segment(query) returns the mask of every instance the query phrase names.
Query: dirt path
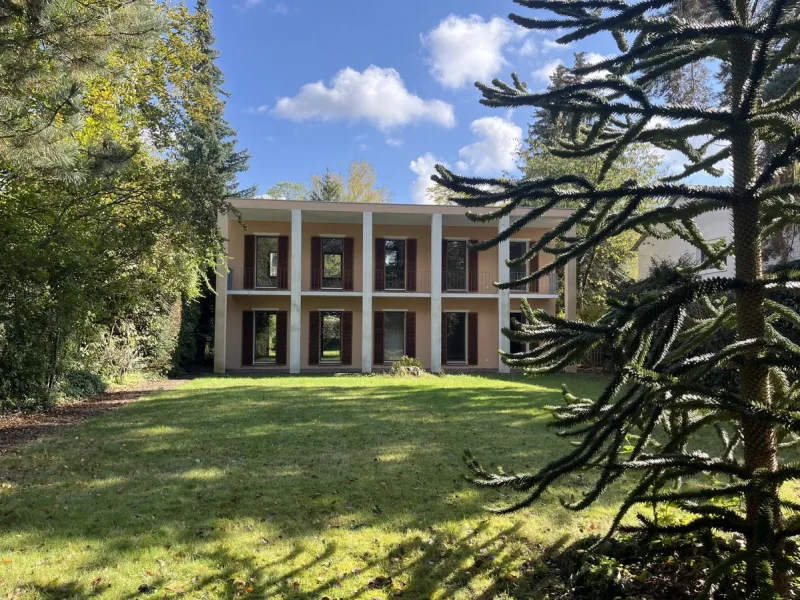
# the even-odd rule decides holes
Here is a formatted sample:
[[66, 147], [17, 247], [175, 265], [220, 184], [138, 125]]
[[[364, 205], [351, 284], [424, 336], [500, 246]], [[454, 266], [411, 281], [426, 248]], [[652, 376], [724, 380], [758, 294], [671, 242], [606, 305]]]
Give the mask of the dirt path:
[[84, 401], [61, 404], [46, 412], [22, 414], [21, 413], [0, 414], [0, 455], [18, 446], [60, 429], [72, 427], [101, 414], [137, 400], [154, 392], [173, 389], [187, 382], [189, 379], [164, 379], [144, 382], [133, 386], [109, 391], [103, 394]]

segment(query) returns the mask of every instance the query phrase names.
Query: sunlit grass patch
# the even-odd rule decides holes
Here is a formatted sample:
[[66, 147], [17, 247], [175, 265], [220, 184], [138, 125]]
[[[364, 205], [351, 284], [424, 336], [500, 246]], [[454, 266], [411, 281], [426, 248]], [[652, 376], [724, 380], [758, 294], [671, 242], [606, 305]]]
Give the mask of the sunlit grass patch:
[[494, 516], [484, 507], [512, 500], [501, 492], [476, 490], [463, 480], [462, 450], [469, 448], [488, 466], [532, 471], [570, 448], [547, 427], [547, 405], [560, 403], [560, 384], [566, 379], [577, 394], [592, 394], [602, 387], [601, 378], [564, 376], [534, 380], [468, 376], [419, 378], [351, 377], [204, 378], [131, 405], [0, 458], [0, 598], [134, 598], [156, 592], [158, 597], [387, 598], [401, 592], [408, 598], [479, 598], [557, 539], [604, 527], [610, 517], [615, 494], [580, 515], [563, 511], [556, 496], [579, 492], [581, 481], [574, 476], [537, 506], [510, 516]]

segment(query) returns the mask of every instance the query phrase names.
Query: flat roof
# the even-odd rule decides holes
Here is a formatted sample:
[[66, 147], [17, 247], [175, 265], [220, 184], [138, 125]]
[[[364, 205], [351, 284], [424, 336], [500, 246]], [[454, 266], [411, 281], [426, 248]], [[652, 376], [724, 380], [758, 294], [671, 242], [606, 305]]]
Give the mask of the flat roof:
[[[406, 203], [371, 203], [349, 202], [327, 202], [262, 198], [228, 198], [236, 209], [261, 209], [284, 210], [298, 209], [312, 211], [347, 212], [361, 213], [366, 212], [404, 214], [424, 214], [463, 215], [467, 211], [478, 213], [490, 212], [497, 209], [490, 207], [481, 207], [467, 208], [455, 205], [420, 204]], [[554, 208], [547, 211], [544, 216], [552, 218], [565, 218], [572, 214], [573, 210], [566, 208]], [[512, 211], [512, 216], [525, 216], [530, 209], [525, 208], [517, 208]]]

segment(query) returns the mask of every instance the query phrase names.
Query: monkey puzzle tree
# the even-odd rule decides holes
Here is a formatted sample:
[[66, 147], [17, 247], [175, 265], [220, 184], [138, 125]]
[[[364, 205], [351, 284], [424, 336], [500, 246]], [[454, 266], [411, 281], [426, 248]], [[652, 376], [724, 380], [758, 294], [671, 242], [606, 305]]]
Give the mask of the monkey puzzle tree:
[[[744, 562], [749, 593], [754, 599], [787, 595], [795, 571], [793, 538], [800, 534], [800, 505], [781, 495], [782, 484], [800, 475], [800, 463], [788, 462], [781, 453], [800, 430], [800, 348], [780, 333], [775, 325], [800, 327], [800, 315], [777, 300], [779, 292], [800, 279], [800, 272], [789, 265], [766, 274], [762, 270], [762, 241], [800, 219], [799, 183], [781, 183], [780, 176], [800, 155], [800, 82], [795, 81], [776, 97], [766, 98], [763, 91], [797, 61], [800, 36], [797, 1], [709, 0], [701, 19], [683, 18], [673, 10], [674, 0], [514, 0], [525, 8], [550, 10], [556, 18], [510, 16], [516, 24], [529, 29], [567, 31], [558, 41], [566, 44], [599, 33], [612, 34], [620, 54], [578, 69], [584, 79], [561, 88], [533, 94], [515, 74], [511, 85], [498, 80], [479, 86], [483, 104], [493, 107], [535, 107], [568, 116], [571, 128], [551, 151], [561, 157], [603, 156], [602, 176], [631, 144], [648, 144], [685, 155], [688, 164], [681, 173], [644, 186], [634, 180], [606, 190], [577, 175], [517, 180], [461, 177], [440, 166], [434, 179], [453, 193], [456, 202], [465, 207], [494, 206], [490, 215], [469, 215], [475, 222], [497, 219], [520, 205], [534, 207], [481, 249], [495, 245], [560, 203], [578, 206], [573, 215], [533, 245], [520, 264], [542, 251], [556, 258], [527, 279], [537, 279], [565, 266], [604, 239], [633, 230], [653, 236], [679, 236], [702, 251], [704, 262], [656, 286], [643, 287], [614, 302], [608, 312], [594, 323], [570, 321], [524, 307], [528, 323], [506, 331], [507, 336], [531, 344], [528, 352], [503, 357], [532, 374], [557, 371], [579, 359], [589, 348], [604, 342], [611, 347], [616, 368], [614, 377], [599, 399], [577, 398], [564, 391], [565, 404], [555, 410], [555, 424], [577, 441], [574, 450], [533, 474], [491, 473], [470, 456], [466, 459], [479, 485], [512, 488], [525, 496], [502, 512], [529, 506], [562, 477], [581, 469], [596, 472], [591, 488], [568, 508], [584, 509], [623, 474], [631, 487], [611, 527], [652, 533], [722, 532], [743, 538], [742, 550], [729, 556], [709, 577], [709, 590], [727, 570]], [[718, 107], [675, 105], [658, 95], [659, 82], [667, 75], [699, 62], [713, 63], [724, 78]], [[732, 239], [714, 245], [705, 241], [692, 218], [714, 211], [732, 215]], [[673, 505], [683, 517], [677, 526], [640, 514], [634, 526], [624, 516], [640, 506]], [[681, 180], [702, 171], [720, 175], [719, 163], [731, 159], [732, 179], [730, 186], [691, 185]], [[692, 274], [735, 254], [735, 278], [696, 278]], [[715, 384], [714, 372], [723, 368], [735, 371], [739, 385], [731, 389]], [[725, 328], [732, 330], [732, 342], [709, 346]], [[772, 148], [768, 160], [756, 160], [766, 143]], [[587, 228], [584, 237], [572, 234], [578, 224]]]

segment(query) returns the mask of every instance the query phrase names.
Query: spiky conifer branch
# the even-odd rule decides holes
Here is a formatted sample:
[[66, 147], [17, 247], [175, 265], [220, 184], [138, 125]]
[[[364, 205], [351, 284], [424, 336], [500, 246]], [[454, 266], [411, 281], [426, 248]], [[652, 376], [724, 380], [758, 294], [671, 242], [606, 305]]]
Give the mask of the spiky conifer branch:
[[[666, 151], [679, 151], [688, 161], [681, 172], [648, 186], [630, 180], [620, 187], [600, 190], [593, 182], [577, 177], [515, 180], [461, 177], [438, 165], [435, 181], [455, 193], [453, 201], [465, 207], [493, 207], [489, 214], [466, 213], [476, 223], [495, 220], [525, 206], [529, 213], [477, 248], [494, 247], [562, 203], [577, 207], [571, 216], [535, 243], [525, 255], [508, 263], [520, 265], [543, 252], [554, 258], [516, 285], [537, 279], [562, 268], [608, 238], [633, 230], [660, 238], [677, 236], [706, 254], [703, 263], [671, 273], [661, 273], [610, 301], [610, 311], [593, 324], [566, 320], [522, 305], [526, 323], [515, 322], [503, 333], [528, 349], [502, 359], [530, 374], [553, 372], [579, 360], [587, 351], [601, 344], [610, 349], [616, 374], [599, 399], [577, 398], [564, 389], [564, 405], [553, 409], [554, 427], [578, 443], [570, 452], [532, 474], [491, 473], [469, 454], [466, 459], [476, 485], [511, 488], [523, 495], [516, 503], [496, 510], [510, 512], [532, 504], [563, 477], [580, 469], [597, 472], [593, 484], [583, 497], [563, 504], [574, 511], [592, 504], [623, 473], [635, 480], [610, 529], [642, 530], [650, 534], [717, 530], [743, 536], [746, 549], [719, 564], [709, 582], [709, 594], [726, 569], [746, 560], [751, 596], [766, 599], [786, 590], [794, 565], [784, 551], [786, 539], [800, 536], [798, 520], [785, 514], [800, 507], [777, 498], [781, 485], [800, 474], [796, 465], [780, 466], [778, 448], [796, 444], [800, 430], [800, 347], [775, 326], [800, 328], [800, 315], [773, 294], [800, 281], [797, 266], [761, 274], [760, 236], [800, 222], [800, 186], [777, 182], [781, 172], [800, 158], [800, 84], [789, 84], [777, 97], [763, 98], [764, 89], [788, 65], [800, 61], [800, 8], [795, 0], [772, 0], [766, 3], [718, 0], [706, 4], [704, 20], [672, 15], [673, 0], [514, 0], [523, 7], [552, 11], [555, 19], [510, 15], [512, 22], [529, 29], [567, 31], [557, 41], [568, 44], [607, 31], [618, 42], [619, 54], [574, 71], [583, 78], [565, 87], [534, 93], [514, 74], [510, 84], [497, 79], [489, 85], [476, 84], [488, 107], [534, 107], [549, 111], [572, 123], [571, 131], [551, 151], [564, 158], [600, 157], [603, 161], [602, 178], [620, 154], [632, 144], [648, 144]], [[660, 77], [701, 61], [716, 61], [728, 78], [720, 107], [712, 108], [671, 104], [653, 96], [652, 84]], [[711, 245], [693, 222], [696, 217], [721, 209], [734, 213], [734, 239]], [[671, 504], [685, 515], [685, 523], [665, 525], [640, 514], [638, 524], [628, 524], [624, 517], [637, 506]], [[725, 160], [732, 160], [733, 184], [725, 187], [693, 186], [678, 182], [700, 172], [718, 175]], [[735, 255], [738, 277], [698, 279], [698, 273]], [[775, 150], [762, 165], [754, 162], [758, 145], [768, 141]], [[717, 500], [746, 497], [746, 510], [719, 507]], [[721, 386], [714, 378], [723, 373], [738, 377], [739, 386]], [[699, 435], [708, 430], [714, 434], [715, 446]], [[582, 225], [587, 234], [578, 239], [572, 232]]]

